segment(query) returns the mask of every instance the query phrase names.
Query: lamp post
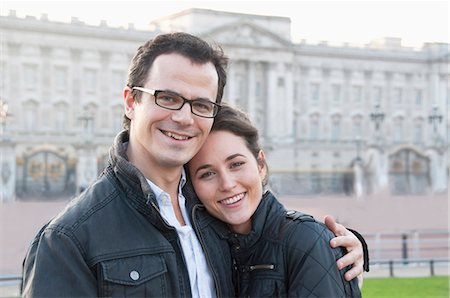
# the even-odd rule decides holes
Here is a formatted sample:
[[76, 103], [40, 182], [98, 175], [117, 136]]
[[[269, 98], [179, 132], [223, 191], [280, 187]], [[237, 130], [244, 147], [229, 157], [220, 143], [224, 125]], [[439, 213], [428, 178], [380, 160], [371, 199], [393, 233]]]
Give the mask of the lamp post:
[[6, 132], [6, 123], [8, 116], [10, 116], [9, 112], [8, 114], [8, 109], [9, 109], [8, 105], [5, 101], [1, 100], [0, 101], [0, 134], [2, 137], [3, 138]]
[[370, 112], [370, 118], [375, 124], [375, 130], [376, 136], [378, 140], [381, 138], [381, 131], [380, 133], [381, 124], [383, 121], [385, 117], [385, 115], [381, 110], [381, 108], [379, 104], [377, 104], [376, 106], [375, 104], [374, 110], [371, 114]]
[[361, 145], [363, 141], [361, 137], [362, 136], [357, 135], [354, 140], [356, 147], [356, 159], [359, 163], [361, 160], [361, 155], [360, 153], [361, 149]]
[[439, 109], [436, 105], [432, 109], [430, 114], [428, 118], [430, 124], [432, 125], [433, 129], [434, 142], [437, 143], [438, 143], [439, 139], [438, 129], [438, 125], [442, 122], [443, 118], [443, 116], [444, 115], [440, 114]]

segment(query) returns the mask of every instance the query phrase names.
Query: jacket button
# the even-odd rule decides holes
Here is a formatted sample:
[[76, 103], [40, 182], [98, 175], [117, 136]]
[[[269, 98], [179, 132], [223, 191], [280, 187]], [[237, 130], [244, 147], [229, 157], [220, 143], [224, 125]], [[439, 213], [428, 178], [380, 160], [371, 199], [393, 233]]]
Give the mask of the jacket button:
[[140, 277], [138, 272], [134, 270], [132, 271], [131, 271], [129, 275], [131, 279], [135, 281], [139, 279], [139, 277]]

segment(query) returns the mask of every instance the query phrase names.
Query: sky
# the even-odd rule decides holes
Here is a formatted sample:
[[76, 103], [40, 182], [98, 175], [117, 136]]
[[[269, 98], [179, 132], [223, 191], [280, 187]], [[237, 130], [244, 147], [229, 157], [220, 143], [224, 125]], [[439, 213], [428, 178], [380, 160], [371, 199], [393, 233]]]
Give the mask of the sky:
[[389, 1], [385, 0], [373, 1], [362, 0], [356, 1], [267, 1], [262, 0], [244, 1], [113, 1], [88, 1], [84, 0], [72, 1], [16, 1], [0, 0], [0, 15], [8, 15], [10, 9], [16, 10], [17, 17], [24, 17], [28, 15], [39, 17], [43, 14], [47, 14], [50, 21], [70, 22], [71, 17], [76, 17], [87, 24], [94, 25], [99, 25], [101, 20], [106, 20], [108, 25], [114, 27], [127, 27], [129, 23], [134, 23], [135, 28], [145, 30], [152, 20], [190, 8], [204, 8], [216, 10], [262, 15], [270, 15], [287, 17], [291, 18], [291, 33], [293, 42], [297, 42], [303, 39], [310, 43], [316, 43], [322, 41], [327, 41], [331, 44], [337, 44], [348, 43], [352, 45], [364, 45], [375, 39], [383, 37], [401, 37], [403, 46], [420, 47], [426, 42], [443, 42], [450, 43], [450, 1]]

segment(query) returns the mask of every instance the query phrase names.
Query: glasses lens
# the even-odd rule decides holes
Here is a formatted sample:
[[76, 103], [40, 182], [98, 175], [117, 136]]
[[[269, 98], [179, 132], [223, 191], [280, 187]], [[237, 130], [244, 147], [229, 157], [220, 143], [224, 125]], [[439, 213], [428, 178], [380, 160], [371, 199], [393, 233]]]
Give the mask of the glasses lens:
[[182, 106], [184, 101], [181, 97], [174, 94], [169, 93], [165, 92], [159, 92], [156, 97], [156, 102], [159, 106], [170, 109], [178, 109]]
[[192, 102], [191, 100], [192, 111], [197, 115], [205, 117], [213, 117], [215, 112], [215, 106], [212, 102], [205, 100], [193, 100]]

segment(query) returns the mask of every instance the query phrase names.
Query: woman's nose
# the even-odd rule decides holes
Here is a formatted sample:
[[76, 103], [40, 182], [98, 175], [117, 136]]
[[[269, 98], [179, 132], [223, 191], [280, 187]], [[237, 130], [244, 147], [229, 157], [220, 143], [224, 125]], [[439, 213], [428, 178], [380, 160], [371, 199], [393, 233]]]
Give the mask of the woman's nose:
[[223, 191], [227, 191], [232, 189], [236, 186], [236, 182], [233, 176], [229, 174], [222, 174], [220, 184], [220, 189]]

